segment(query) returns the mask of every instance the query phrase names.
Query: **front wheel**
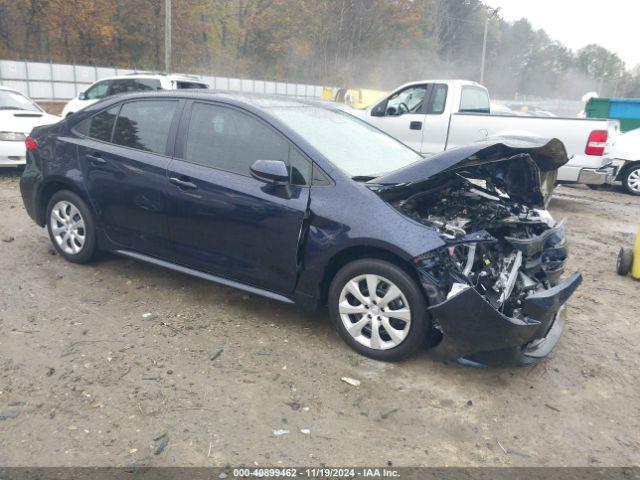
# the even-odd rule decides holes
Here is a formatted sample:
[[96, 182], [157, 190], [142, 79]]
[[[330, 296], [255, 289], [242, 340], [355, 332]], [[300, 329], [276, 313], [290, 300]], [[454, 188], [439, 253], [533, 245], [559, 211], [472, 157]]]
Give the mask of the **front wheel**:
[[640, 195], [640, 164], [636, 164], [625, 170], [622, 176], [622, 183], [627, 192], [634, 195]]
[[407, 357], [426, 345], [431, 325], [427, 310], [427, 303], [418, 285], [408, 273], [392, 263], [376, 259], [364, 259], [349, 263], [338, 272], [331, 283], [328, 300], [330, 314], [341, 336], [353, 349], [366, 356], [377, 360], [390, 361], [397, 361]]

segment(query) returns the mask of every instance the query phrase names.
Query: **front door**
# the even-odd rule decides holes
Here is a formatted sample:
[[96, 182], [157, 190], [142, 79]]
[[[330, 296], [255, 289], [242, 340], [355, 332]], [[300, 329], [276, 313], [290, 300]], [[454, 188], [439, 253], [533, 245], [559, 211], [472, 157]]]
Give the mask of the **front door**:
[[[275, 292], [288, 293], [294, 289], [298, 263], [297, 255], [299, 238], [303, 220], [308, 205], [311, 164], [289, 141], [262, 120], [248, 113], [231, 107], [205, 102], [193, 102], [184, 114], [176, 147], [176, 157], [169, 166], [167, 174], [169, 209], [169, 223], [173, 260], [177, 263]], [[258, 159], [285, 161], [291, 173], [291, 185], [281, 186], [269, 185], [252, 177], [248, 168]]]
[[394, 93], [367, 112], [366, 121], [396, 138], [420, 153], [422, 147], [423, 135], [427, 102], [431, 86], [426, 84], [407, 87]]
[[166, 171], [171, 159], [168, 154], [169, 134], [180, 104], [178, 100], [164, 99], [160, 100], [140, 100], [117, 105], [90, 118], [77, 128], [84, 138], [78, 139], [78, 155], [79, 163], [83, 169], [90, 199], [98, 216], [98, 222], [107, 237], [118, 247], [166, 259], [167, 251], [168, 231], [166, 221]]

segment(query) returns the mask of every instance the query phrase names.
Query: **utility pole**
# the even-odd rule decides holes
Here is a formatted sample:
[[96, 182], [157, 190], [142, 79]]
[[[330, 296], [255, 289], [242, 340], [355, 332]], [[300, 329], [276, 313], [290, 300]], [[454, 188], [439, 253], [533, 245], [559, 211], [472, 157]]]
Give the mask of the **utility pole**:
[[170, 74], [171, 70], [171, 38], [172, 16], [171, 0], [165, 0], [165, 72]]
[[485, 63], [486, 51], [487, 38], [489, 21], [495, 16], [496, 16], [500, 9], [500, 7], [496, 7], [486, 18], [484, 29], [483, 43], [482, 52], [481, 64], [480, 79], [480, 83], [483, 84], [484, 80]]

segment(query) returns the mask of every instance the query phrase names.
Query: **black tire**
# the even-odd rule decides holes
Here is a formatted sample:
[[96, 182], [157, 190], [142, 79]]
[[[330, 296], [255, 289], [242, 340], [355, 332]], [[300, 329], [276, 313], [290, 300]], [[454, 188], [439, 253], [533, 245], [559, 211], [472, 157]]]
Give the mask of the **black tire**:
[[618, 255], [616, 267], [618, 275], [625, 276], [631, 271], [633, 260], [633, 250], [630, 248], [621, 247]]
[[622, 184], [625, 189], [628, 193], [636, 196], [640, 195], [640, 188], [635, 188], [631, 186], [630, 182], [632, 175], [636, 178], [640, 173], [640, 162], [625, 169], [621, 177]]
[[[328, 306], [331, 317], [340, 335], [346, 343], [359, 353], [370, 358], [383, 361], [398, 361], [406, 358], [427, 345], [431, 327], [431, 323], [427, 308], [427, 302], [422, 292], [414, 279], [405, 271], [392, 263], [376, 259], [362, 259], [351, 262], [338, 271], [332, 280], [328, 294]], [[355, 277], [367, 274], [373, 274], [387, 279], [398, 287], [406, 299], [411, 313], [408, 331], [402, 341], [396, 346], [385, 350], [372, 348], [359, 343], [347, 330], [341, 318], [339, 310], [340, 295], [346, 284]]]
[[[52, 196], [47, 206], [46, 215], [47, 228], [51, 242], [57, 253], [66, 260], [75, 263], [82, 264], [90, 262], [94, 258], [97, 248], [96, 225], [93, 213], [83, 199], [73, 192], [66, 190], [60, 190]], [[67, 202], [75, 207], [80, 213], [84, 222], [84, 243], [81, 248], [77, 253], [70, 253], [62, 249], [56, 240], [52, 230], [52, 224], [51, 217], [54, 206], [61, 201]]]

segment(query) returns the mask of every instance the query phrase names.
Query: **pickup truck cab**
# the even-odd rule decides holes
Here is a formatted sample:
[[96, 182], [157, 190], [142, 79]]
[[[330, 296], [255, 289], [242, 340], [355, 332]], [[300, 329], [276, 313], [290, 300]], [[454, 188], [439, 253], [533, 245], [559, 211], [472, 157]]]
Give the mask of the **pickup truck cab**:
[[425, 156], [492, 137], [514, 136], [523, 137], [557, 138], [563, 142], [567, 150], [570, 162], [558, 170], [558, 181], [598, 185], [613, 182], [617, 173], [611, 157], [616, 138], [619, 132], [619, 122], [612, 120], [525, 116], [515, 115], [492, 115], [488, 90], [476, 82], [464, 80], [424, 80], [403, 84], [370, 109], [357, 111], [353, 114], [391, 135]]

